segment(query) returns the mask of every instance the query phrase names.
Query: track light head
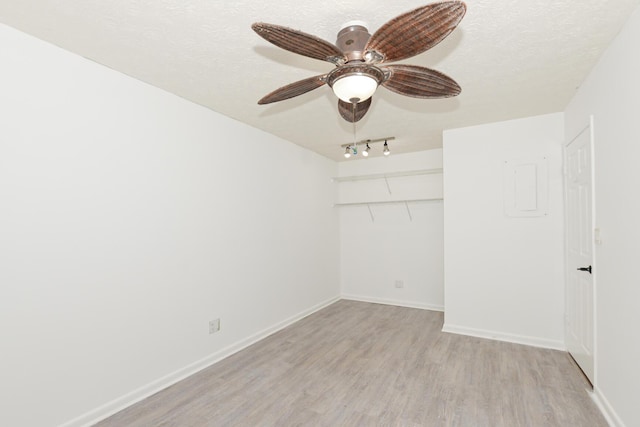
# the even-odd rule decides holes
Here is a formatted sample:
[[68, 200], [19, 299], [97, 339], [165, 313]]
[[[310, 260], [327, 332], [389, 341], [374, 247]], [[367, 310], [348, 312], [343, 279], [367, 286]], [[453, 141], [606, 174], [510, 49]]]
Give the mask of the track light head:
[[346, 158], [350, 158], [351, 156], [350, 148], [348, 145], [345, 150], [344, 157]]
[[387, 156], [391, 153], [390, 152], [387, 141], [386, 139], [384, 143], [384, 148], [383, 153], [386, 157]]
[[368, 157], [370, 148], [368, 143], [367, 143], [365, 148], [362, 152], [362, 154], [364, 157]]

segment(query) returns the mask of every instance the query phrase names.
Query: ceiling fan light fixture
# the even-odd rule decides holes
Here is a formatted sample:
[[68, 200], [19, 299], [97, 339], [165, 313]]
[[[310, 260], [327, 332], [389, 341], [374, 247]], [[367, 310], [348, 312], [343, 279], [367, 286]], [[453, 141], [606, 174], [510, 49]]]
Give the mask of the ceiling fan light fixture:
[[378, 82], [373, 78], [367, 75], [359, 74], [354, 74], [352, 75], [347, 75], [335, 81], [332, 87], [334, 94], [343, 101], [350, 103], [358, 103], [369, 99], [375, 92], [378, 86]]
[[327, 78], [327, 82], [332, 89], [335, 95], [342, 101], [350, 104], [363, 102], [371, 98], [380, 83], [384, 81], [386, 76], [382, 70], [372, 65], [361, 63], [353, 63], [338, 67], [328, 74]]

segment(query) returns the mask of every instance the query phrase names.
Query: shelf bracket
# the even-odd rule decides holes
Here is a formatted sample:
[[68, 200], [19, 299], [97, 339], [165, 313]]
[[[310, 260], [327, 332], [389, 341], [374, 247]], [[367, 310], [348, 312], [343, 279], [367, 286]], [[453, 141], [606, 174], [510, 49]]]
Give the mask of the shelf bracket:
[[412, 217], [408, 202], [406, 200], [405, 202], [405, 206], [407, 210], [408, 215], [411, 222], [412, 222]]
[[388, 191], [389, 195], [393, 194], [392, 193], [388, 180], [387, 176], [385, 174], [384, 178]]
[[372, 223], [374, 222], [374, 217], [370, 204], [367, 204], [367, 207], [369, 211]]

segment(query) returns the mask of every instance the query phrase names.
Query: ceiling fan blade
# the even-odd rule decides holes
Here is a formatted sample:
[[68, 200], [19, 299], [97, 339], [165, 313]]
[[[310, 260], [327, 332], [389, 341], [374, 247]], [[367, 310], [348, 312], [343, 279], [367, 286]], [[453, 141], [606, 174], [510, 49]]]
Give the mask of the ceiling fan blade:
[[258, 101], [259, 105], [267, 104], [284, 100], [298, 96], [313, 90], [325, 84], [325, 75], [320, 75], [301, 80], [282, 87], [268, 94]]
[[399, 94], [417, 98], [443, 98], [457, 96], [461, 91], [460, 87], [454, 80], [442, 73], [428, 68], [418, 66], [397, 64], [384, 67], [382, 71], [389, 71], [390, 75], [388, 79], [381, 84], [390, 90]]
[[463, 17], [466, 11], [466, 4], [461, 1], [444, 1], [427, 5], [408, 12], [397, 17], [386, 23], [372, 35], [365, 47], [365, 52], [374, 50], [383, 56], [382, 62], [393, 62], [411, 57], [430, 49], [449, 35], [456, 27]]
[[355, 112], [353, 106], [354, 104], [339, 100], [338, 107], [340, 115], [347, 121], [351, 123], [357, 122], [364, 117], [369, 108], [371, 104], [372, 99], [371, 97], [366, 100], [359, 103], [355, 104]]
[[345, 60], [343, 52], [336, 46], [324, 40], [312, 35], [285, 27], [266, 23], [254, 23], [251, 28], [263, 38], [273, 44], [288, 51], [312, 58], [334, 63], [338, 63]]

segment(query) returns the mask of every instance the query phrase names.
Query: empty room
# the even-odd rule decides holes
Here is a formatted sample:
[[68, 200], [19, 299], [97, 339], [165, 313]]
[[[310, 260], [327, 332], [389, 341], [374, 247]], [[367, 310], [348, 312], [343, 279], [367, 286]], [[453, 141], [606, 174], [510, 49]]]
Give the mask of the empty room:
[[0, 427], [153, 426], [537, 426], [640, 427], [640, 283], [635, 267], [640, 250], [640, 170], [633, 160], [640, 157], [640, 0], [526, 1], [250, 1], [0, 0]]

